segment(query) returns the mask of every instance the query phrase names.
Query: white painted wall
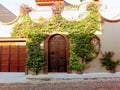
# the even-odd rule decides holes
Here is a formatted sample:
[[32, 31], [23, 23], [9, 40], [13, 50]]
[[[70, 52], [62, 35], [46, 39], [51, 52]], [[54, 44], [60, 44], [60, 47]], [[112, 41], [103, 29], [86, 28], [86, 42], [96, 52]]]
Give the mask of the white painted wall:
[[[36, 17], [36, 19], [40, 17], [49, 18], [50, 18], [51, 14], [52, 16], [52, 11], [50, 10], [45, 10], [47, 11], [43, 10], [45, 11], [42, 10], [40, 11], [35, 11], [34, 13], [34, 11], [30, 13], [30, 17], [33, 18], [33, 21]], [[78, 13], [78, 11], [80, 10], [67, 10], [63, 11], [61, 15], [65, 18], [69, 20], [74, 19], [74, 20], [78, 20], [79, 11]]]
[[[98, 35], [99, 39], [100, 37], [101, 43], [101, 50], [104, 54], [105, 51], [113, 51], [115, 54], [113, 57], [114, 60], [120, 59], [120, 22], [115, 23], [105, 22], [102, 24], [102, 28], [103, 30], [102, 35]], [[101, 53], [100, 53], [97, 58], [95, 58], [91, 63], [90, 61], [89, 68], [88, 67], [85, 71], [86, 73], [93, 72], [108, 72], [105, 68], [101, 66], [100, 57], [101, 59]], [[120, 72], [120, 64], [117, 68], [117, 72]]]
[[101, 40], [101, 45], [102, 43], [101, 48], [101, 49], [103, 52], [106, 51], [111, 51], [115, 52], [116, 56], [115, 54], [116, 58], [119, 57], [120, 59], [120, 22], [115, 23], [105, 22], [102, 24], [103, 32], [103, 33], [104, 34], [100, 35], [99, 36]]
[[0, 24], [0, 37], [10, 37], [10, 34], [12, 30], [13, 25], [9, 25], [8, 27], [8, 25], [4, 25]]

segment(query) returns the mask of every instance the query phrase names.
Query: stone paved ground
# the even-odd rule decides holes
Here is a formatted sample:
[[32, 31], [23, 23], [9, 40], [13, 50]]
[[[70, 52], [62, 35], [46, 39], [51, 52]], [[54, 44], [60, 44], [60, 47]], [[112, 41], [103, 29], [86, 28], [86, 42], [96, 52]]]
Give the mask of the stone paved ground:
[[43, 79], [37, 78], [39, 79], [35, 78], [29, 78], [29, 82], [22, 83], [18, 82], [20, 83], [0, 83], [0, 90], [120, 90], [120, 78], [94, 78], [90, 79], [92, 78], [76, 79], [48, 79], [50, 78]]

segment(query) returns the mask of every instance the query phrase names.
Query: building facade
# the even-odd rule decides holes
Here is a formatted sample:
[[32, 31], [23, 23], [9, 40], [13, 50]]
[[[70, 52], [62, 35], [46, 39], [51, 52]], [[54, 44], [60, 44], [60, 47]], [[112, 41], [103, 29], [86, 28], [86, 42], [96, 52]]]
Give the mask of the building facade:
[[[70, 57], [69, 49], [70, 47], [69, 38], [67, 37], [65, 32], [52, 32], [44, 41], [42, 44], [42, 49], [43, 47], [46, 53], [45, 60], [45, 62], [47, 62], [43, 68], [42, 69], [42, 73], [57, 72], [64, 72], [68, 73], [73, 72], [75, 72], [70, 69], [69, 62], [69, 55]], [[26, 39], [24, 38], [19, 38], [15, 39], [8, 37], [10, 38], [1, 37], [0, 40], [0, 72], [24, 72], [28, 73], [31, 71], [27, 70], [27, 69], [25, 65], [26, 59], [26, 54], [27, 56], [26, 49]], [[120, 58], [120, 50], [119, 43], [120, 45], [119, 36], [119, 23], [120, 25], [119, 13], [117, 13], [118, 15], [118, 17], [114, 19], [108, 18], [105, 17], [103, 12], [102, 19], [103, 17], [103, 23], [102, 21], [101, 28], [104, 29], [100, 32], [103, 34], [98, 34], [96, 35], [100, 38], [101, 46], [101, 50], [99, 50], [103, 53], [107, 51], [112, 51], [115, 53], [114, 58], [116, 60]], [[78, 9], [64, 10], [61, 15], [67, 19], [69, 20], [73, 20], [84, 19], [88, 14], [88, 13], [83, 11], [85, 10], [80, 8], [87, 4], [84, 4]], [[85, 73], [100, 72], [107, 72], [107, 71], [103, 66], [102, 68], [101, 63], [99, 59], [103, 56], [102, 55], [100, 52], [98, 56], [90, 63], [90, 67], [84, 70]], [[40, 12], [30, 12], [30, 17], [33, 17], [32, 20], [36, 22], [38, 21], [34, 18], [35, 17], [41, 17], [50, 18], [51, 14], [52, 16], [52, 11], [50, 10], [40, 10]], [[35, 0], [37, 5], [42, 6], [46, 6], [52, 4], [54, 0], [50, 0], [46, 2], [45, 2], [41, 0]], [[116, 70], [116, 71], [120, 72], [120, 66], [119, 64]], [[77, 17], [80, 13], [84, 13], [83, 15], [81, 14], [81, 18]], [[60, 2], [64, 2], [64, 0], [57, 0]], [[104, 12], [103, 8], [102, 9]], [[36, 15], [38, 16], [35, 16]]]

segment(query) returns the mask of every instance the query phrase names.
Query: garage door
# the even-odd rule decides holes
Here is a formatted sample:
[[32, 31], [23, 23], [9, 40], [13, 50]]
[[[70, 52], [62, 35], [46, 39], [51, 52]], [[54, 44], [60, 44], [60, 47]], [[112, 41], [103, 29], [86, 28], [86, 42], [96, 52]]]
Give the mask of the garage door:
[[4, 39], [0, 41], [0, 72], [24, 72], [25, 70], [26, 53], [26, 41], [23, 39], [24, 40], [20, 39]]

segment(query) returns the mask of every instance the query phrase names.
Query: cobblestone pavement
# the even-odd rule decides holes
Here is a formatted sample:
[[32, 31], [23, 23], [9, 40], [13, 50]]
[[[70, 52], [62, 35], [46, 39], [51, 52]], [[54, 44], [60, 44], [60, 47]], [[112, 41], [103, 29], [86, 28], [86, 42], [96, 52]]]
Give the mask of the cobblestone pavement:
[[75, 79], [53, 79], [45, 78], [47, 79], [33, 78], [29, 78], [29, 82], [22, 83], [18, 82], [20, 83], [0, 83], [0, 90], [120, 90], [120, 78], [93, 78], [91, 79], [92, 78], [77, 79], [79, 78]]

